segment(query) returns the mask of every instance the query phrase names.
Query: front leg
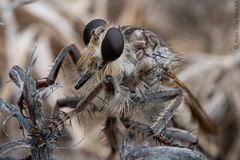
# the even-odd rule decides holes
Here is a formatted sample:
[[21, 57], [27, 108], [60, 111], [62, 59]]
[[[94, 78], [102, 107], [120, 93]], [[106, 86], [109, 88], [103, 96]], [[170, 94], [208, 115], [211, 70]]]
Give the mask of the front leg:
[[74, 64], [76, 64], [78, 61], [80, 57], [80, 53], [76, 46], [73, 44], [70, 45], [65, 47], [64, 47], [59, 54], [55, 60], [54, 64], [49, 73], [47, 77], [43, 79], [39, 80], [36, 81], [36, 84], [37, 88], [41, 88], [46, 87], [54, 83], [56, 79], [63, 61], [68, 54], [69, 54]]
[[[80, 53], [77, 48], [74, 44], [68, 46], [64, 48], [63, 48], [55, 60], [54, 64], [49, 73], [47, 77], [39, 80], [36, 80], [36, 87], [37, 89], [46, 87], [50, 85], [54, 84], [58, 74], [61, 66], [63, 62], [63, 61], [67, 55], [68, 54], [69, 54], [74, 64], [76, 64], [78, 61], [80, 57]], [[20, 106], [20, 109], [23, 115], [24, 115], [22, 111], [23, 111], [24, 107], [24, 97], [21, 95], [18, 101], [18, 105]]]

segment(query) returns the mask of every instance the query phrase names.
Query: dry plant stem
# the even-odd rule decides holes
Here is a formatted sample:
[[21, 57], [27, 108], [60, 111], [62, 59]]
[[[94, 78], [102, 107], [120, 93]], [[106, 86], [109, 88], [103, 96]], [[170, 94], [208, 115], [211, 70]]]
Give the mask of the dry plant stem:
[[14, 0], [16, 1], [6, 3], [5, 5], [4, 2], [2, 6], [0, 6], [1, 7], [3, 8], [1, 9], [6, 9], [4, 10], [9, 9], [13, 9], [24, 5], [32, 3], [38, 0]]
[[28, 112], [30, 116], [29, 118], [24, 117], [21, 112], [19, 106], [11, 105], [7, 103], [0, 99], [0, 107], [4, 110], [9, 114], [16, 117], [23, 129], [27, 131], [30, 136], [30, 139], [23, 138], [22, 140], [14, 141], [1, 145], [0, 150], [0, 154], [4, 154], [6, 152], [17, 148], [26, 147], [31, 149], [31, 158], [35, 160], [52, 160], [53, 144], [59, 136], [58, 130], [53, 130], [48, 127], [48, 122], [45, 116], [43, 111], [42, 100], [44, 98], [44, 94], [48, 91], [45, 89], [39, 90], [36, 88], [36, 84], [31, 75], [32, 73], [32, 66], [36, 60], [33, 60], [32, 64], [26, 72], [18, 66], [15, 66], [10, 70], [9, 75], [12, 80], [20, 89], [23, 98], [27, 107]]
[[121, 153], [121, 159], [124, 160], [144, 159], [145, 160], [163, 160], [161, 159], [168, 160], [197, 160], [206, 160], [206, 158], [199, 152], [184, 148], [174, 147], [161, 146], [157, 147], [150, 147], [148, 142], [146, 141], [143, 142], [135, 146], [134, 147], [133, 141], [134, 143], [134, 135], [130, 132], [128, 132], [126, 136], [124, 138]]
[[[31, 149], [31, 159], [52, 159], [52, 155], [53, 147], [52, 143], [55, 142], [59, 135], [57, 135], [59, 129], [64, 123], [66, 121], [85, 109], [98, 94], [102, 89], [109, 91], [114, 86], [112, 76], [106, 76], [104, 80], [98, 83], [96, 87], [85, 97], [78, 103], [76, 108], [72, 111], [63, 115], [55, 120], [47, 121], [47, 120], [43, 112], [42, 105], [41, 101], [45, 92], [46, 88], [44, 87], [50, 87], [50, 85], [54, 83], [59, 70], [63, 60], [69, 52], [72, 59], [75, 63], [79, 57], [80, 53], [75, 50], [74, 44], [63, 49], [56, 60], [54, 65], [49, 74], [47, 78], [40, 81], [34, 81], [31, 76], [31, 66], [26, 72], [18, 66], [14, 66], [10, 71], [9, 75], [13, 81], [22, 91], [19, 104], [20, 110], [20, 114], [24, 103], [26, 103], [28, 112], [30, 116], [29, 120], [32, 126], [29, 133], [32, 137], [31, 146], [34, 149]], [[36, 59], [35, 58], [31, 65], [35, 63]]]
[[5, 111], [6, 112], [10, 115], [14, 116], [18, 121], [20, 125], [20, 126], [24, 127], [27, 131], [28, 132], [30, 133], [32, 126], [31, 122], [27, 119], [24, 117], [23, 116], [20, 111], [19, 108], [14, 105], [9, 104], [3, 100], [1, 98], [0, 100], [0, 109]]
[[[46, 142], [47, 139], [43, 139], [46, 138], [44, 134], [51, 134], [49, 129], [44, 127], [47, 125], [45, 121], [46, 119], [42, 109], [42, 105], [41, 98], [37, 98], [38, 91], [36, 88], [35, 81], [32, 79], [31, 74], [31, 68], [29, 68], [29, 69], [25, 75], [25, 77], [20, 77], [24, 80], [23, 91], [22, 93], [25, 100], [28, 106], [28, 110], [30, 115], [30, 120], [33, 126], [31, 130], [30, 134], [32, 134], [32, 138], [31, 147], [34, 149], [31, 149], [31, 155], [32, 159], [38, 159], [51, 160], [52, 158], [52, 152], [53, 150], [51, 144], [50, 146], [50, 142]], [[22, 70], [15, 70], [17, 72], [21, 74], [22, 76]], [[17, 67], [16, 67], [12, 69], [14, 70], [15, 68], [17, 69]]]
[[[86, 108], [102, 89], [107, 89], [113, 85], [113, 80], [111, 76], [107, 76], [103, 81], [99, 82], [97, 86], [85, 97], [81, 101], [74, 110], [66, 114], [61, 117], [56, 117], [58, 119], [49, 124], [44, 114], [42, 104], [42, 100], [43, 96], [46, 91], [46, 88], [37, 89], [36, 81], [33, 80], [31, 76], [32, 71], [31, 66], [26, 72], [18, 66], [15, 66], [10, 70], [9, 75], [13, 82], [21, 89], [22, 93], [21, 100], [25, 102], [27, 106], [28, 112], [30, 116], [28, 119], [21, 114], [21, 110], [15, 106], [7, 105], [7, 103], [2, 101], [2, 108], [10, 114], [18, 115], [20, 124], [24, 124], [22, 128], [26, 128], [32, 139], [31, 138], [30, 144], [25, 144], [31, 146], [31, 158], [36, 160], [40, 159], [49, 160], [53, 159], [52, 157], [53, 147], [52, 143], [55, 142], [58, 137], [58, 127], [62, 126], [66, 120], [71, 118]], [[10, 110], [12, 106], [16, 111], [17, 109], [17, 114]], [[59, 70], [59, 67], [56, 67], [56, 70]], [[32, 66], [35, 62], [34, 60]], [[10, 106], [6, 108], [5, 106]]]
[[21, 148], [25, 148], [30, 149], [31, 147], [30, 142], [31, 144], [31, 139], [27, 138], [24, 138], [20, 140], [16, 140], [3, 144], [4, 145], [0, 145], [0, 156], [7, 152], [12, 150], [14, 149]]

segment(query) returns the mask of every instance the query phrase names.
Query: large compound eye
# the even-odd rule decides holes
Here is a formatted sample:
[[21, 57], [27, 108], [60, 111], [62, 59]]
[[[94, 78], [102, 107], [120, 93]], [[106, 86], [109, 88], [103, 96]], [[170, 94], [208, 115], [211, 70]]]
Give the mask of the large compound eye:
[[100, 19], [95, 19], [93, 20], [87, 24], [84, 30], [83, 36], [85, 45], [87, 45], [89, 42], [91, 38], [91, 31], [96, 28], [102, 25], [105, 25], [106, 23], [104, 20]]
[[103, 40], [101, 48], [102, 56], [103, 59], [105, 63], [111, 61], [115, 60], [121, 56], [124, 46], [124, 41], [123, 36], [119, 30], [117, 28], [113, 27], [109, 29], [108, 30]]

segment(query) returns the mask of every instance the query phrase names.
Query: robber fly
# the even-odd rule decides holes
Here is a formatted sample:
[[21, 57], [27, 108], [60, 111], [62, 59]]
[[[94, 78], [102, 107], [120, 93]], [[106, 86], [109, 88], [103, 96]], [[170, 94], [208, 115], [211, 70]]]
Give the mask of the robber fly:
[[[85, 98], [78, 100], [69, 98], [64, 100], [60, 100], [56, 103], [58, 107], [71, 106], [75, 106], [75, 109], [64, 118], [67, 119], [76, 114], [84, 110], [84, 108], [92, 103], [95, 97], [100, 97], [102, 92], [103, 109], [107, 114], [107, 118], [104, 129], [112, 149], [112, 153], [120, 149], [114, 127], [117, 128], [117, 122], [121, 121], [126, 127], [134, 121], [141, 127], [147, 129], [155, 135], [160, 133], [164, 128], [176, 109], [183, 102], [183, 93], [188, 101], [193, 115], [198, 119], [202, 128], [211, 133], [215, 131], [214, 126], [195, 98], [188, 89], [172, 72], [173, 68], [177, 66], [181, 60], [180, 56], [172, 51], [167, 45], [164, 39], [151, 31], [142, 28], [127, 26], [116, 26], [101, 19], [95, 19], [88, 23], [84, 29], [83, 38], [86, 46], [80, 53], [74, 45], [66, 46], [58, 56], [52, 69], [47, 78], [37, 81], [37, 86], [42, 87], [54, 83], [63, 60], [69, 52], [73, 61], [76, 65], [80, 78], [74, 88], [77, 90], [86, 85], [87, 81], [95, 81], [91, 84], [95, 87]], [[101, 104], [96, 101], [95, 105]]]

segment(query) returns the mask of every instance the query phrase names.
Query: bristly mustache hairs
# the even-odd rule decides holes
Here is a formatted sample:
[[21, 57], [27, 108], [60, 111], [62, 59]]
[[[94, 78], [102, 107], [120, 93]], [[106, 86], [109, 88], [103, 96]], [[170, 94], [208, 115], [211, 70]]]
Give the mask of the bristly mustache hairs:
[[[66, 56], [69, 54], [80, 76], [79, 80], [74, 87], [77, 90], [86, 85], [94, 86], [91, 90], [87, 90], [86, 96], [77, 98], [75, 97], [69, 97], [58, 101], [56, 105], [57, 109], [63, 107], [73, 107], [71, 112], [64, 114], [47, 127], [55, 129], [62, 125], [65, 121], [90, 108], [87, 106], [97, 106], [101, 104], [102, 109], [101, 111], [107, 115], [105, 126], [103, 130], [111, 148], [111, 153], [107, 159], [115, 159], [120, 150], [125, 133], [118, 130], [118, 126], [121, 122], [128, 132], [135, 133], [142, 133], [148, 138], [157, 140], [161, 144], [172, 147], [173, 155], [176, 147], [193, 148], [197, 145], [197, 138], [181, 129], [168, 128], [168, 123], [172, 118], [176, 110], [185, 99], [189, 105], [192, 113], [199, 121], [201, 127], [208, 133], [216, 133], [216, 128], [187, 87], [173, 74], [172, 69], [178, 65], [182, 58], [171, 50], [163, 39], [151, 31], [142, 28], [129, 26], [118, 26], [100, 19], [94, 19], [86, 25], [83, 35], [83, 39], [86, 46], [80, 53], [77, 48], [73, 44], [62, 49], [47, 77], [36, 81], [36, 88], [39, 89], [54, 84], [60, 69], [62, 63]], [[102, 102], [96, 102], [95, 98]], [[121, 159], [128, 159], [123, 157]]]

